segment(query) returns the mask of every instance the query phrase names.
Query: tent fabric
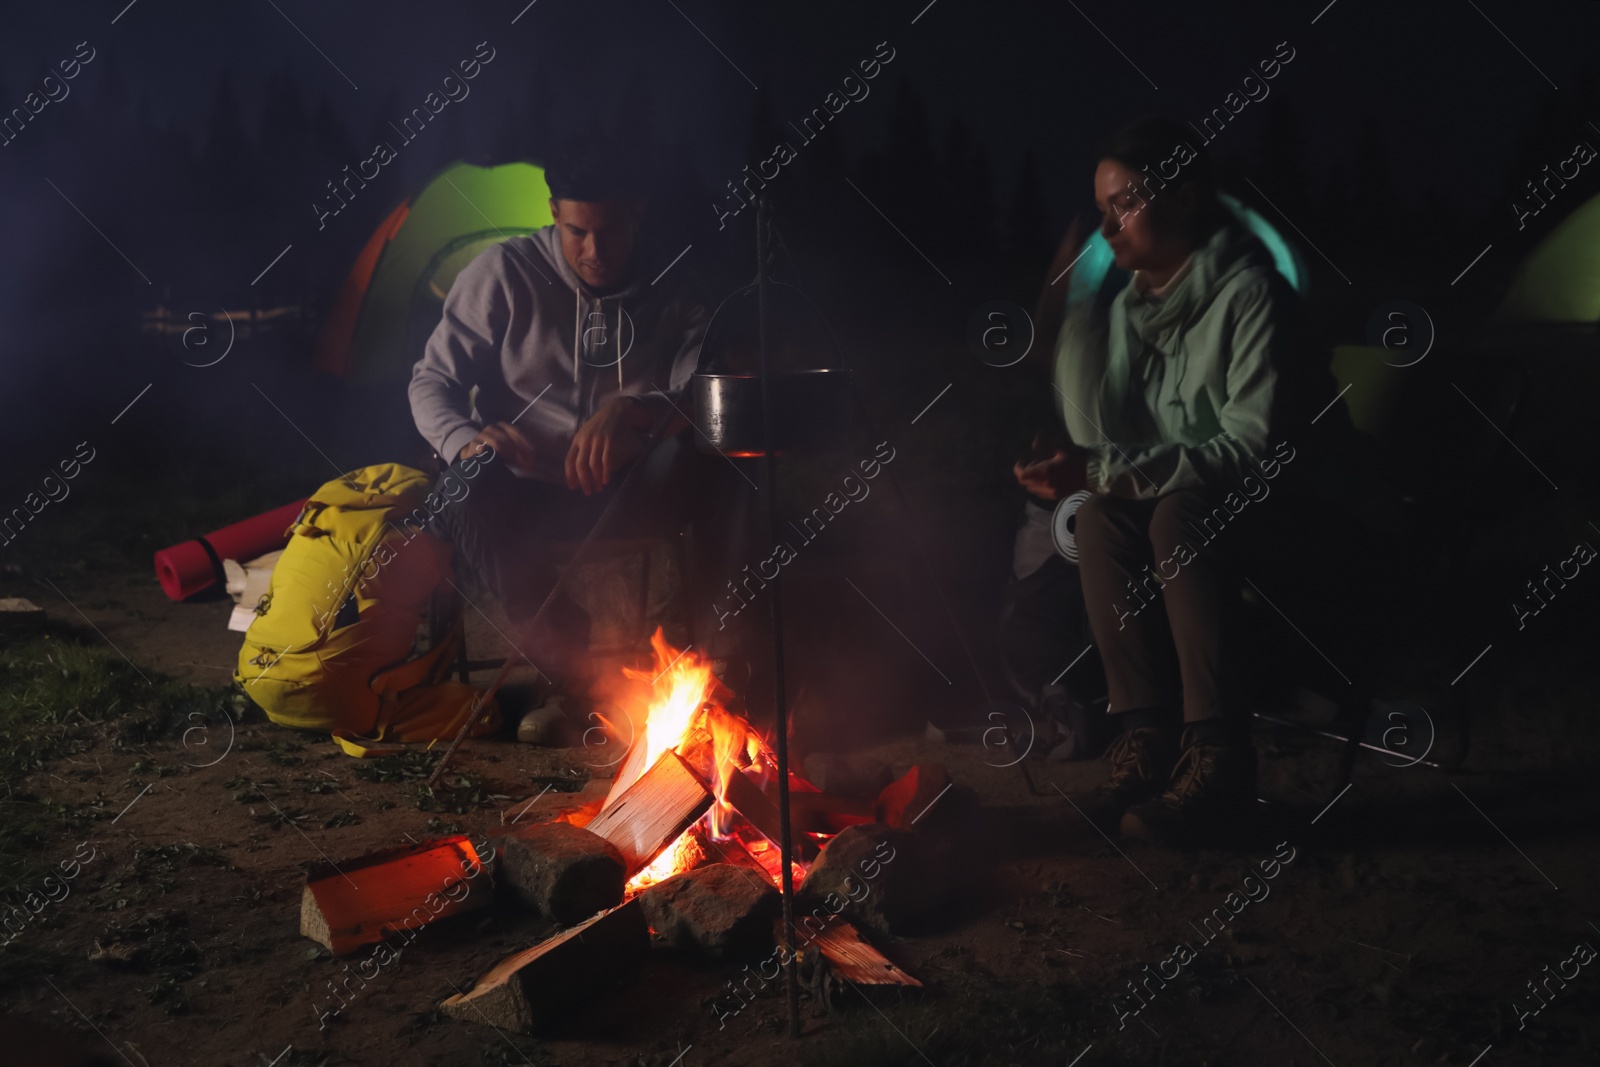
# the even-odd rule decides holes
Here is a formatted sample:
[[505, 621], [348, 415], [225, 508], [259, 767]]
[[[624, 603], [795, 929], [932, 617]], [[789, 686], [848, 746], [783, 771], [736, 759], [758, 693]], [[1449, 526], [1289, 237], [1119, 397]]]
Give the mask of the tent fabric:
[[402, 201], [373, 233], [358, 256], [354, 266], [341, 287], [319, 338], [315, 356], [315, 366], [319, 370], [345, 377], [351, 372], [352, 345], [362, 305], [373, 275], [383, 251], [399, 231], [409, 212], [410, 201]]
[[1600, 195], [1583, 203], [1541, 240], [1515, 270], [1507, 292], [1493, 318], [1508, 323], [1595, 323], [1600, 320]]
[[494, 243], [531, 233], [552, 222], [548, 188], [542, 168], [520, 161], [488, 168], [457, 162], [440, 173], [413, 200], [396, 208], [369, 240], [344, 285], [319, 341], [317, 367], [355, 382], [370, 383], [404, 377], [418, 358], [427, 333], [438, 320], [444, 298], [459, 271], [477, 254]]
[[[1127, 284], [1131, 274], [1114, 266], [1112, 249], [1097, 228], [1087, 242], [1070, 276], [1067, 302], [1069, 307], [1097, 296], [1109, 298]], [[1236, 218], [1265, 244], [1278, 270], [1300, 294], [1306, 294], [1309, 279], [1305, 263], [1298, 250], [1258, 213], [1227, 193], [1219, 193], [1219, 197]]]
[[1341, 396], [1352, 423], [1357, 429], [1374, 437], [1383, 438], [1389, 434], [1394, 425], [1405, 377], [1404, 369], [1389, 361], [1394, 354], [1386, 348], [1347, 344], [1334, 346], [1331, 368], [1337, 383], [1342, 387]]

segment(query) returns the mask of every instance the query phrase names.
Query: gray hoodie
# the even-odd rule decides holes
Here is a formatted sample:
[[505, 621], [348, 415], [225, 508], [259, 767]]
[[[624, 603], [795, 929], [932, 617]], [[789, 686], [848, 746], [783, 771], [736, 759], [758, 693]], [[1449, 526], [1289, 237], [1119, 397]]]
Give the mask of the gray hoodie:
[[577, 428], [609, 398], [620, 393], [645, 397], [661, 424], [672, 418], [674, 406], [688, 416], [687, 386], [695, 367], [708, 318], [707, 309], [676, 284], [633, 281], [619, 291], [600, 296], [591, 291], [565, 261], [556, 226], [547, 226], [528, 236], [511, 238], [484, 251], [459, 273], [445, 301], [443, 314], [413, 372], [408, 395], [417, 430], [449, 463], [484, 425], [512, 421], [535, 445], [535, 467], [518, 474], [565, 486], [564, 459]]

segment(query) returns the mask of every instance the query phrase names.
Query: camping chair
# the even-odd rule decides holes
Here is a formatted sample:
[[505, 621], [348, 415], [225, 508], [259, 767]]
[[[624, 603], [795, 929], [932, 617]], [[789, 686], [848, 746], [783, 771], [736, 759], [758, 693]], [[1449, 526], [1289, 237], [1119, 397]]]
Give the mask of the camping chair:
[[[681, 574], [686, 571], [688, 554], [685, 548], [686, 530], [667, 538], [625, 537], [597, 540], [589, 545], [585, 566], [636, 557], [640, 560], [637, 582], [636, 614], [637, 624], [632, 635], [606, 644], [589, 646], [587, 651], [598, 656], [637, 651], [652, 630], [651, 619], [665, 616], [673, 623], [686, 628], [688, 624], [680, 597], [669, 598], [662, 611], [652, 613], [650, 599], [656, 549], [667, 546], [669, 564]], [[447, 585], [437, 589], [430, 603], [427, 623], [429, 645], [444, 639], [454, 621], [462, 616], [465, 606], [457, 590]], [[472, 658], [464, 638], [452, 669], [460, 681], [466, 682], [473, 672], [500, 669], [506, 657]], [[559, 573], [572, 564], [583, 542], [574, 540], [557, 542], [548, 546]]]
[[[1407, 426], [1393, 416], [1422, 372], [1389, 364], [1381, 348], [1336, 348], [1332, 368], [1355, 426], [1381, 441], [1406, 445], [1413, 461], [1403, 480], [1406, 518], [1414, 540], [1431, 545], [1436, 553], [1416, 561], [1412, 572], [1429, 592], [1450, 588], [1445, 578], [1481, 516], [1462, 504], [1478, 500], [1482, 485], [1470, 479], [1506, 458], [1510, 435], [1528, 387], [1528, 376], [1514, 361], [1505, 360], [1492, 368], [1487, 381], [1468, 386], [1479, 414], [1460, 404], [1460, 432], [1417, 441], [1404, 441]], [[1086, 300], [1109, 301], [1128, 277], [1114, 268], [1109, 248], [1095, 226], [1079, 217], [1068, 230], [1050, 272], [1053, 282], [1043, 287], [1035, 315], [1040, 336], [1054, 339], [1067, 307]], [[1350, 782], [1356, 756], [1362, 748], [1383, 750], [1366, 739], [1377, 693], [1348, 687], [1332, 701], [1338, 709], [1330, 723], [1319, 726], [1259, 713], [1255, 718], [1281, 726], [1308, 731], [1342, 744], [1338, 789]], [[1298, 251], [1258, 215], [1233, 198], [1223, 196], [1232, 213], [1268, 245], [1280, 273], [1303, 294], [1308, 288], [1308, 275]], [[1300, 662], [1292, 673], [1311, 691], [1327, 693], [1326, 664]], [[1284, 623], [1247, 588], [1240, 590], [1247, 615], [1284, 631]], [[1451, 764], [1464, 760], [1469, 739], [1467, 717], [1459, 706], [1451, 706], [1448, 717], [1461, 738]], [[1311, 654], [1301, 641], [1299, 650], [1284, 644], [1298, 662]], [[1441, 353], [1429, 365], [1430, 371], [1445, 364]], [[1070, 271], [1067, 286], [1053, 284]]]
[[[689, 554], [685, 546], [687, 527], [664, 537], [642, 536], [599, 537], [588, 544], [586, 566], [637, 557], [640, 561], [635, 605], [637, 623], [631, 635], [604, 645], [587, 647], [590, 654], [608, 655], [638, 651], [650, 635], [652, 617], [663, 618], [687, 631], [690, 623], [680, 596], [669, 598], [660, 611], [652, 613], [650, 599], [656, 549], [665, 545], [668, 565], [681, 576], [687, 573]], [[463, 617], [465, 606], [460, 590], [447, 584], [435, 589], [429, 603], [426, 618], [426, 639], [430, 648], [445, 640], [455, 622]], [[464, 634], [452, 669], [459, 681], [468, 682], [473, 672], [501, 669], [507, 657], [473, 658]], [[562, 580], [584, 545], [582, 538], [551, 542], [546, 547]], [[435, 451], [427, 467], [437, 478], [447, 466]], [[453, 567], [459, 574], [459, 554], [452, 556]]]

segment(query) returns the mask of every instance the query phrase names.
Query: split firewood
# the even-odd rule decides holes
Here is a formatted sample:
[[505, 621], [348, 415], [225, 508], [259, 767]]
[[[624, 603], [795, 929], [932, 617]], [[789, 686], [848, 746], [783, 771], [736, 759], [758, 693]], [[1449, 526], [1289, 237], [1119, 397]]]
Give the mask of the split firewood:
[[935, 763], [918, 763], [908, 773], [883, 789], [875, 805], [876, 821], [897, 829], [909, 829], [927, 813], [950, 785], [945, 766]]
[[[580, 827], [586, 825], [598, 813], [612, 785], [608, 780], [595, 778], [587, 781], [578, 792], [564, 792], [548, 789], [530, 798], [518, 801], [501, 812], [499, 826], [513, 828], [556, 821], [567, 822]], [[496, 826], [487, 831], [492, 838], [496, 833]]]
[[[858, 928], [840, 916], [829, 916], [823, 925], [799, 924], [796, 933], [797, 956], [802, 976], [811, 986], [813, 994], [826, 1004], [829, 984], [833, 980], [848, 981], [857, 985], [892, 986], [924, 988], [920, 981], [897, 966], [866, 940]], [[774, 923], [774, 937], [781, 942], [784, 933], [782, 919]]]
[[647, 953], [649, 944], [648, 925], [637, 897], [601, 913], [541, 943], [503, 959], [476, 981], [471, 989], [451, 996], [441, 1003], [441, 1010], [454, 1018], [534, 1035], [568, 1014], [622, 972], [622, 966]]
[[[732, 807], [775, 845], [781, 844], [781, 823], [777, 806], [755, 782], [737, 768], [730, 772], [724, 795], [725, 802]], [[791, 820], [792, 857], [801, 862], [809, 862], [817, 853], [817, 845], [801, 833]], [[791, 803], [796, 794], [791, 794]]]
[[714, 798], [704, 783], [675, 751], [668, 750], [609, 806], [587, 825], [586, 829], [610, 841], [622, 853], [629, 877], [645, 867], [668, 845], [708, 811]]
[[645, 741], [645, 737], [641, 734], [629, 749], [622, 761], [600, 808], [601, 813], [608, 810], [621, 796], [628, 786], [634, 782], [643, 772], [648, 747]]
[[895, 965], [863, 938], [859, 930], [847, 921], [835, 918], [819, 933], [812, 943], [828, 962], [834, 974], [860, 985], [893, 985], [922, 988], [921, 982]]
[[320, 864], [310, 869], [302, 898], [300, 932], [340, 957], [392, 934], [489, 905], [492, 895], [490, 880], [472, 843], [464, 836], [459, 835], [432, 842], [396, 848], [337, 864]]
[[791, 792], [791, 820], [793, 828], [797, 833], [811, 832], [829, 834], [837, 833], [850, 826], [872, 822], [875, 818], [873, 802], [819, 792]]
[[707, 822], [703, 820], [693, 825], [688, 832], [693, 837], [698, 854], [705, 856], [708, 862], [731, 864], [754, 872], [761, 877], [770, 881], [771, 877], [767, 871], [737, 838], [731, 837], [721, 840], [713, 840], [706, 830]]

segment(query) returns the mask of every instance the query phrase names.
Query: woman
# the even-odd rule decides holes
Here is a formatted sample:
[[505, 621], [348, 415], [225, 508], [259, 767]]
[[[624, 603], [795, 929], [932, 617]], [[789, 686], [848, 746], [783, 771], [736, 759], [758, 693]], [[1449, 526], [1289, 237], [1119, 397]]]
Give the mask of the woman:
[[1223, 670], [1233, 662], [1225, 613], [1242, 585], [1238, 561], [1260, 544], [1252, 534], [1283, 501], [1265, 502], [1277, 478], [1309, 439], [1311, 418], [1335, 393], [1325, 354], [1311, 341], [1298, 296], [1276, 270], [1270, 253], [1220, 202], [1210, 162], [1187, 126], [1149, 118], [1120, 131], [1101, 154], [1093, 182], [1102, 233], [1131, 281], [1109, 304], [1090, 300], [1067, 313], [1059, 335], [1054, 386], [1072, 444], [1014, 470], [1020, 483], [1037, 497], [1057, 500], [1083, 488], [1094, 494], [1077, 513], [1076, 528], [1085, 605], [1110, 688], [1110, 711], [1123, 731], [1106, 755], [1113, 768], [1108, 782], [1076, 801], [1095, 823], [1149, 839], [1192, 840], [1235, 826], [1254, 806], [1255, 755], [1247, 734], [1248, 718]]

